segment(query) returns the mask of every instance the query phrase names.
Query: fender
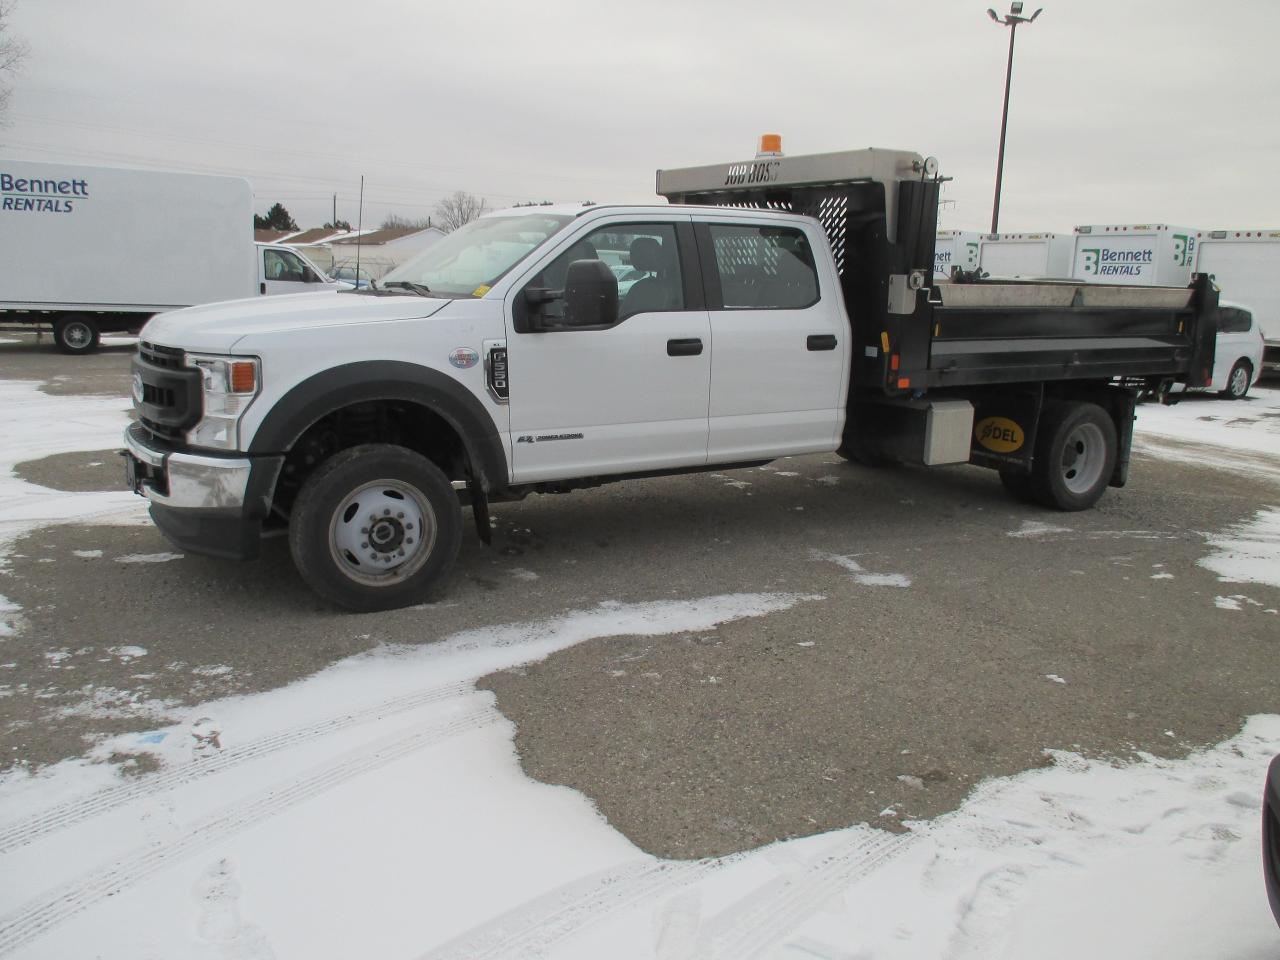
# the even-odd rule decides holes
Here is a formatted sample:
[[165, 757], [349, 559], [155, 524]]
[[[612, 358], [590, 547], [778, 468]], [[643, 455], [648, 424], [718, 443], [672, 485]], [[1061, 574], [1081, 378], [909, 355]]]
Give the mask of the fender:
[[343, 365], [320, 372], [298, 384], [277, 400], [253, 437], [248, 452], [257, 455], [278, 455], [285, 454], [310, 426], [329, 413], [362, 401], [401, 400], [420, 404], [443, 418], [459, 434], [477, 476], [485, 491], [506, 488], [509, 478], [506, 456], [495, 423], [478, 399], [456, 380], [436, 370], [416, 364], [394, 361], [367, 361]]

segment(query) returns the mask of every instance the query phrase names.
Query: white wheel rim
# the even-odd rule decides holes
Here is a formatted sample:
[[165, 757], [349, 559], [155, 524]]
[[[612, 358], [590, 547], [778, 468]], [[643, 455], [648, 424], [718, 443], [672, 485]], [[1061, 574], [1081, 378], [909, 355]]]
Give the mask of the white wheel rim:
[[402, 582], [420, 569], [432, 553], [437, 535], [436, 517], [429, 501], [416, 487], [403, 481], [384, 479], [363, 484], [342, 500], [331, 518], [329, 541], [331, 555], [338, 569], [348, 578], [363, 585], [381, 587]]
[[1106, 459], [1106, 440], [1100, 427], [1094, 423], [1081, 423], [1072, 430], [1064, 444], [1061, 465], [1063, 484], [1072, 494], [1083, 494], [1089, 492], [1100, 480]]

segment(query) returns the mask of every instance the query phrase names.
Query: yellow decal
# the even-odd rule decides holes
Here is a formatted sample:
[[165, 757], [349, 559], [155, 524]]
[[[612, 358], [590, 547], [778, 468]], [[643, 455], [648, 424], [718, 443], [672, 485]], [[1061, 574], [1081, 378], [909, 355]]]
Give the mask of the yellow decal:
[[482, 284], [473, 290], [472, 295], [477, 298], [483, 297], [484, 295], [488, 293], [491, 288], [489, 285]]
[[978, 443], [989, 450], [999, 453], [1011, 453], [1022, 447], [1025, 438], [1022, 428], [1015, 422], [1005, 417], [996, 416], [985, 418], [974, 425], [974, 436]]

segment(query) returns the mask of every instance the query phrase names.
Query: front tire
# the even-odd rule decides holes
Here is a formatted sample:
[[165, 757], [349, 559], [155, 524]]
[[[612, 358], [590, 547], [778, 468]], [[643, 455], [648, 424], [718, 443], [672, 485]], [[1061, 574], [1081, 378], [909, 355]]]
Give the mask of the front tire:
[[392, 609], [421, 601], [431, 586], [445, 575], [458, 554], [461, 536], [461, 507], [446, 475], [432, 461], [406, 448], [387, 444], [367, 444], [341, 451], [319, 467], [304, 483], [292, 511], [289, 532], [291, 554], [301, 577], [317, 594], [347, 609], [365, 612]]
[[1229, 373], [1225, 388], [1221, 391], [1221, 395], [1230, 399], [1242, 399], [1247, 395], [1252, 379], [1252, 368], [1248, 361], [1242, 359], [1237, 361]]
[[57, 349], [64, 353], [75, 355], [87, 354], [95, 351], [99, 346], [100, 334], [96, 324], [86, 316], [71, 315], [58, 318], [54, 325], [54, 338]]
[[1030, 488], [1038, 502], [1045, 506], [1066, 511], [1080, 511], [1093, 506], [1105, 491], [1114, 470], [1117, 452], [1117, 435], [1115, 425], [1106, 411], [1096, 404], [1084, 402], [1063, 402], [1046, 409], [1039, 426]]

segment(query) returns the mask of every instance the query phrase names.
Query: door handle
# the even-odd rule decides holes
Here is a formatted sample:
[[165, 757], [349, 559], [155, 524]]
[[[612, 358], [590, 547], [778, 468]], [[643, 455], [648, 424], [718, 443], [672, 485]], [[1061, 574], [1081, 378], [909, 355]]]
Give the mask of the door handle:
[[267, 291], [265, 282], [260, 282], [260, 294], [265, 295]]
[[667, 341], [667, 356], [699, 356], [703, 351], [703, 341], [698, 338], [688, 338], [686, 339], [671, 339]]
[[827, 334], [820, 335], [809, 335], [807, 338], [807, 349], [810, 351], [827, 351], [834, 350], [837, 345], [837, 339], [835, 335]]

